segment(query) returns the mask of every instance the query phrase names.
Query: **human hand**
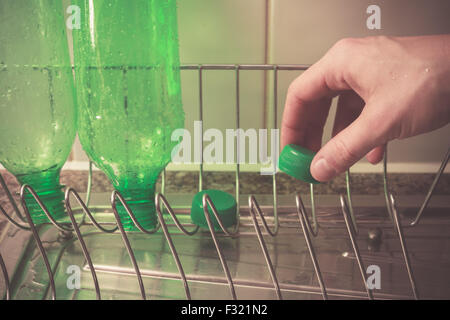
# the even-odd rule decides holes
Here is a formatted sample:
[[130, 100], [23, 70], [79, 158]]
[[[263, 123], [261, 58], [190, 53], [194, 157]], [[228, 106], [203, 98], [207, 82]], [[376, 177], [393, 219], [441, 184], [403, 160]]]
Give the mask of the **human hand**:
[[[291, 83], [287, 95], [281, 130], [281, 147], [293, 143], [318, 152], [311, 164], [311, 174], [317, 181], [327, 181], [346, 170], [365, 155], [370, 163], [378, 163], [383, 157], [385, 144], [390, 140], [406, 138], [434, 130], [450, 122], [450, 35], [394, 38], [395, 37], [376, 37], [340, 40], [317, 62]], [[339, 96], [333, 131], [333, 138], [320, 149], [323, 129], [329, 111], [332, 97]]]

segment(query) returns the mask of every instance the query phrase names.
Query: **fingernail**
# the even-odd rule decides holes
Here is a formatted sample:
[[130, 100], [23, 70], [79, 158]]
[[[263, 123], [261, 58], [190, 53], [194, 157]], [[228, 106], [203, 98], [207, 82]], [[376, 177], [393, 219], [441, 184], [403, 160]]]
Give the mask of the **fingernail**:
[[331, 179], [337, 174], [335, 170], [330, 166], [325, 158], [321, 158], [313, 164], [314, 178], [319, 181], [327, 181]]

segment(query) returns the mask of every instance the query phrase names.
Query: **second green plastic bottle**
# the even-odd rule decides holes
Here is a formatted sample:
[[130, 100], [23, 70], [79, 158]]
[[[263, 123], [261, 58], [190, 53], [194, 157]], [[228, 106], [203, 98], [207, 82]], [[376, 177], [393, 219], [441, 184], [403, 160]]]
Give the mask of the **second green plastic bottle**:
[[[181, 100], [177, 27], [176, 1], [144, 0], [127, 1], [107, 0], [76, 0], [71, 3], [78, 5], [81, 13], [81, 28], [73, 30], [75, 68], [79, 116], [78, 121], [79, 135], [82, 146], [95, 165], [105, 172], [115, 188], [123, 195], [140, 224], [145, 228], [153, 228], [157, 223], [154, 202], [155, 184], [160, 173], [170, 160], [172, 150], [177, 144], [171, 140], [172, 131], [184, 126], [184, 116]], [[124, 208], [118, 202], [118, 211], [125, 230], [137, 230]]]

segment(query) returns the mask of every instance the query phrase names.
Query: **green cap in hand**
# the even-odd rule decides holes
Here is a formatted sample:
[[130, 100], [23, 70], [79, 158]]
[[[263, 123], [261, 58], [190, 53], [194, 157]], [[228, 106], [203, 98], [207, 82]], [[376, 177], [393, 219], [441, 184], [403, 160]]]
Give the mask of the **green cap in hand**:
[[310, 172], [310, 166], [313, 159], [316, 154], [310, 150], [294, 144], [289, 144], [284, 147], [282, 151], [280, 156], [278, 165], [280, 170], [291, 176], [295, 178], [306, 182], [315, 184], [320, 183], [313, 178]]

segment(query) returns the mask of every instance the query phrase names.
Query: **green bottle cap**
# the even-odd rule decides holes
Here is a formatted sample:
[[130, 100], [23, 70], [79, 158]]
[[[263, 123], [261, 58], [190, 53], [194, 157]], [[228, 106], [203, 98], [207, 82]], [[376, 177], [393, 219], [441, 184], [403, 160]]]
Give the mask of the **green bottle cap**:
[[310, 150], [294, 144], [289, 144], [284, 147], [280, 155], [279, 162], [279, 169], [289, 175], [295, 178], [306, 182], [315, 184], [320, 183], [313, 178], [310, 172], [310, 166], [313, 159], [316, 154]]
[[[205, 193], [209, 196], [216, 209], [222, 223], [224, 227], [228, 228], [229, 227], [236, 224], [236, 219], [237, 203], [233, 196], [223, 191], [211, 189], [198, 192], [193, 198], [191, 210], [191, 219], [193, 223], [204, 229], [209, 229], [206, 218], [204, 213], [202, 200]], [[208, 206], [211, 219], [215, 230], [221, 230], [220, 226], [209, 204]]]

